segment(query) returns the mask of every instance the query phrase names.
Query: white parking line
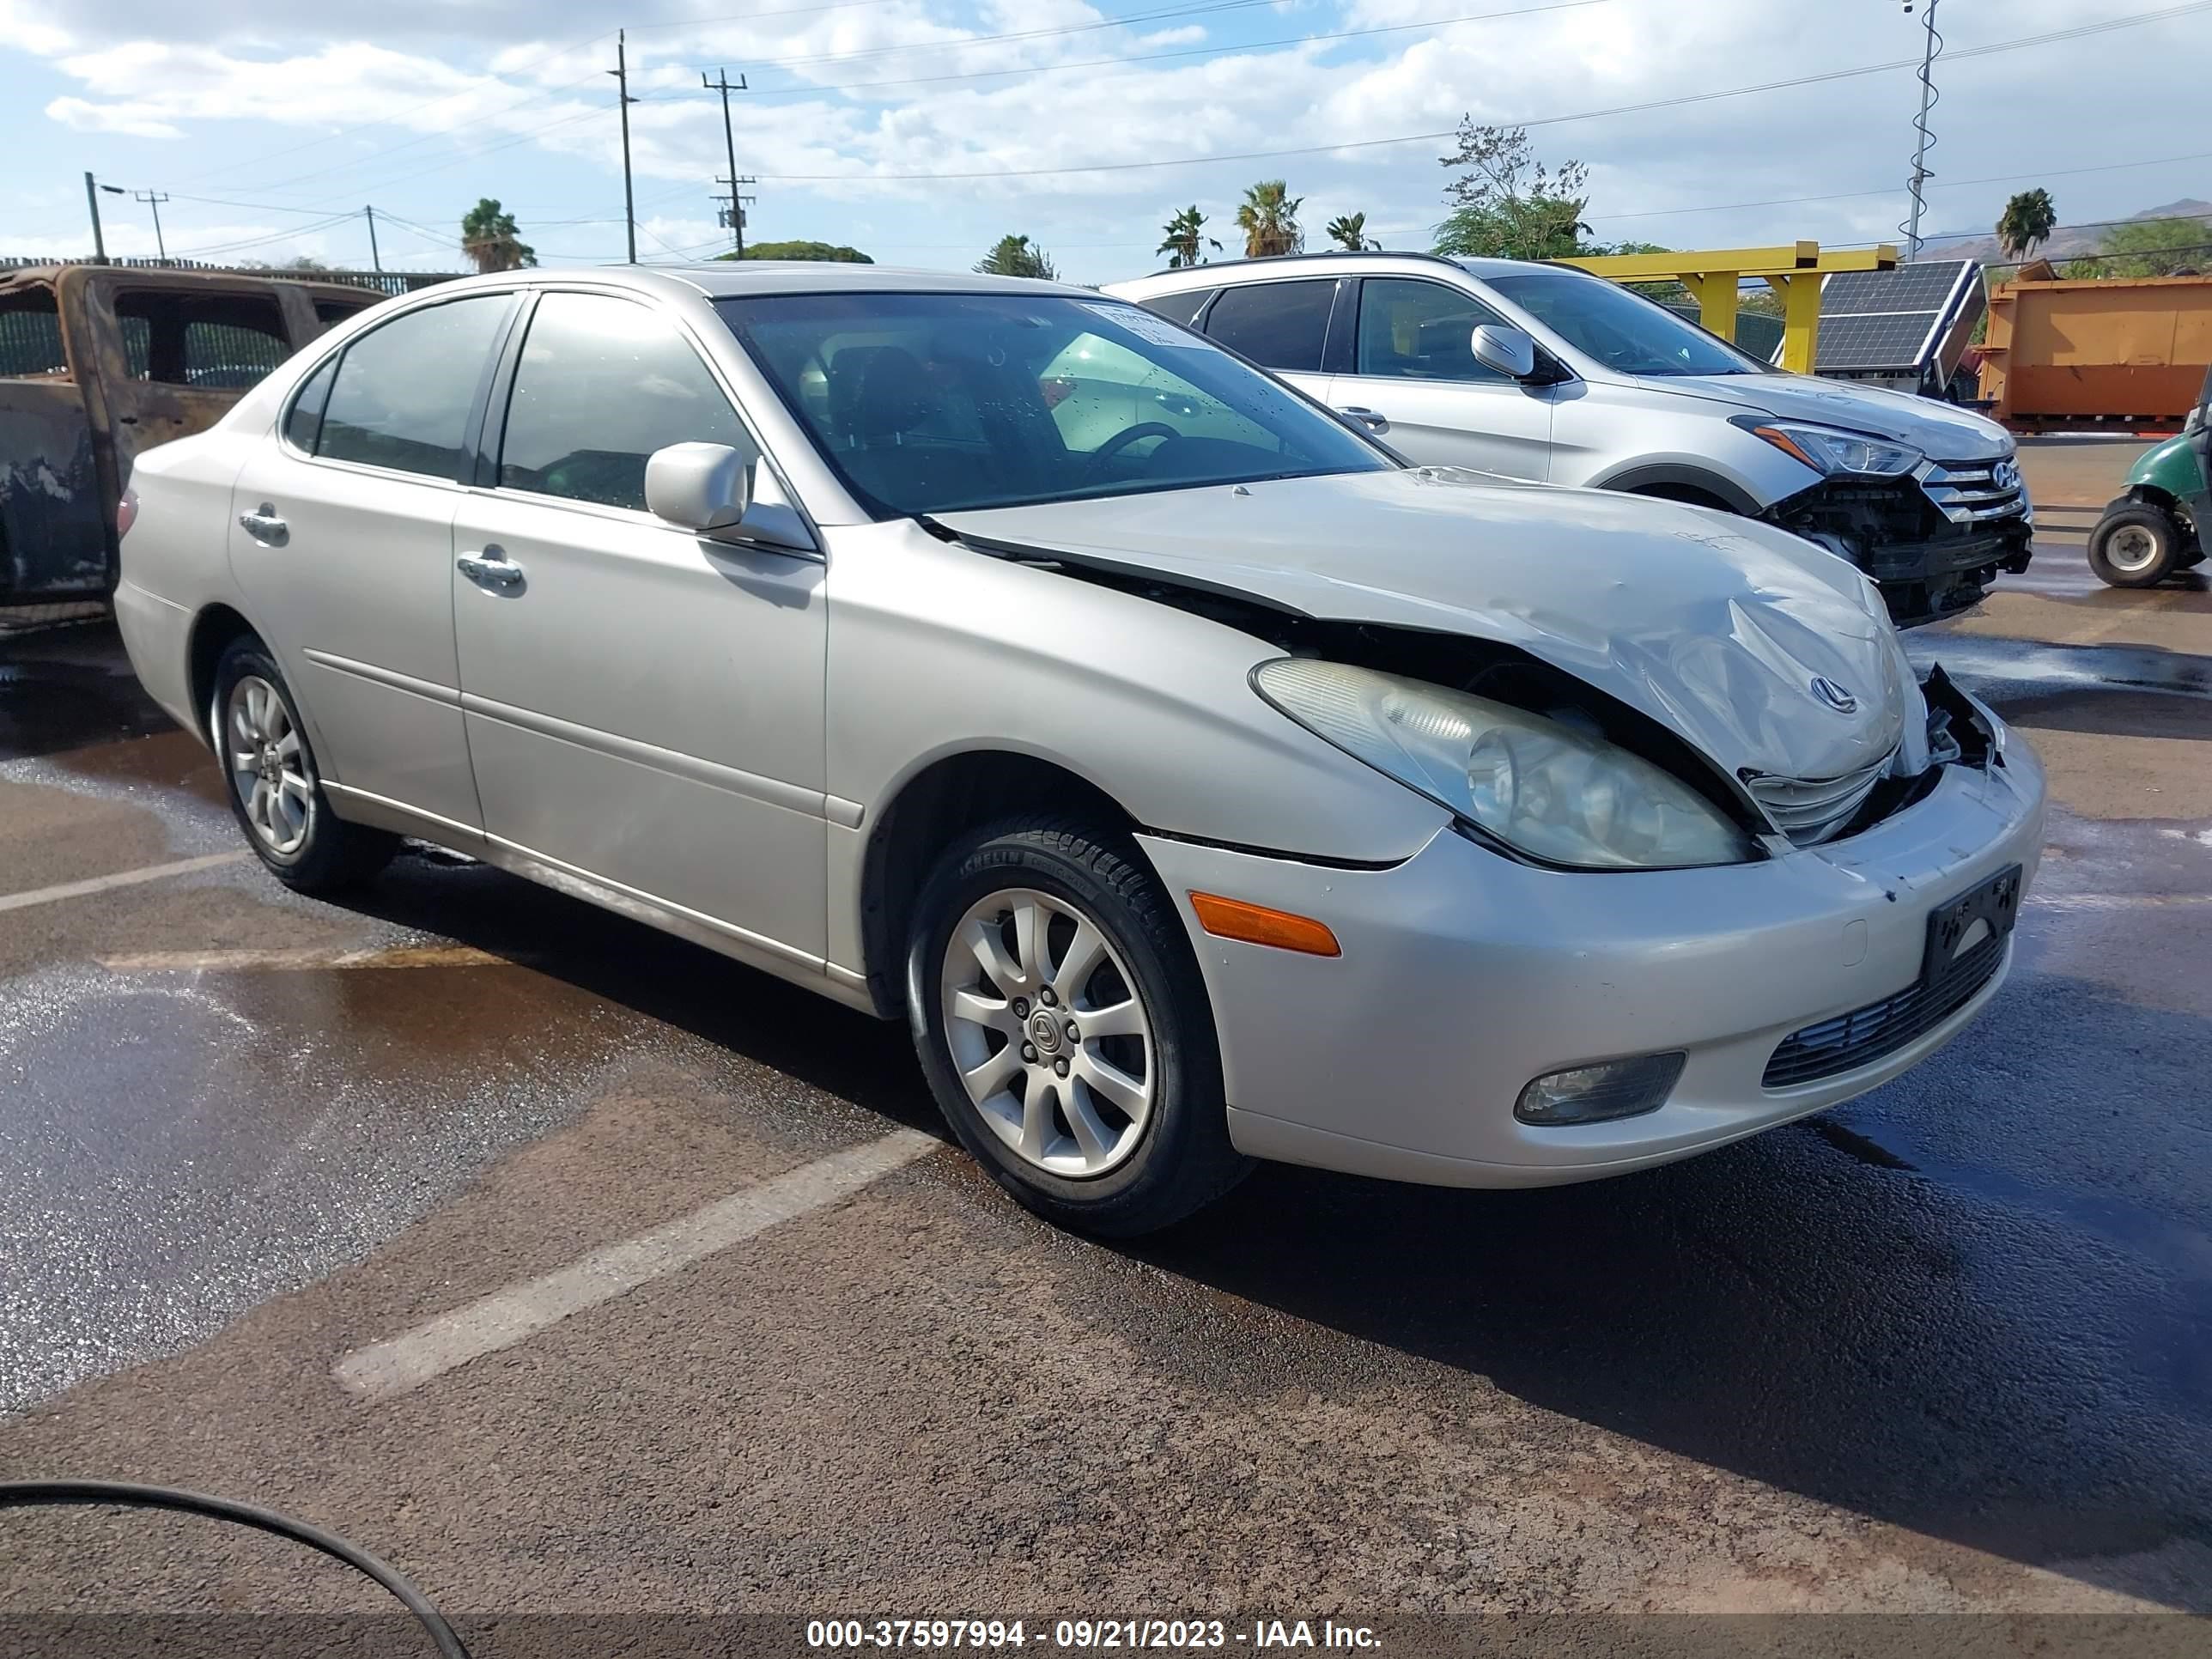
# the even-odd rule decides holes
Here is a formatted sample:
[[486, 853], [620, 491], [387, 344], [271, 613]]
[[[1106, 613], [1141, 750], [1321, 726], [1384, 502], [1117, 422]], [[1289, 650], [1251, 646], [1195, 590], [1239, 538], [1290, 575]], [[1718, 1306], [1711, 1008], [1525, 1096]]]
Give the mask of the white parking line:
[[789, 1219], [837, 1202], [938, 1147], [940, 1142], [914, 1130], [899, 1130], [872, 1141], [837, 1152], [743, 1190], [640, 1236], [598, 1249], [569, 1267], [511, 1286], [397, 1336], [354, 1351], [338, 1360], [332, 1375], [349, 1392], [373, 1401], [393, 1397], [483, 1355], [514, 1346], [574, 1313], [609, 1301]]
[[253, 856], [248, 850], [239, 850], [197, 857], [27, 891], [0, 895], [0, 913], [101, 892], [112, 889], [150, 882], [243, 861]]
[[2027, 902], [2033, 906], [2057, 909], [2105, 910], [2189, 906], [2212, 903], [2212, 894], [2195, 893], [2171, 894], [2051, 894], [2030, 893]]
[[434, 968], [508, 965], [514, 960], [471, 946], [447, 943], [378, 947], [221, 948], [200, 951], [124, 952], [97, 956], [98, 965], [111, 971], [154, 973]]

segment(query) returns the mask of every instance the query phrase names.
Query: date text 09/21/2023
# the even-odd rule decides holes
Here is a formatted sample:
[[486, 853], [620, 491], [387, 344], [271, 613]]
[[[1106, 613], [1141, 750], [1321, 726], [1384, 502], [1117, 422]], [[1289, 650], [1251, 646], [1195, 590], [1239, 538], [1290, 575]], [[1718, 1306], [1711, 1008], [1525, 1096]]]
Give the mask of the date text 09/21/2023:
[[830, 1619], [807, 1622], [806, 1645], [816, 1650], [880, 1648], [977, 1649], [1022, 1648], [1032, 1643], [1076, 1650], [1221, 1649], [1238, 1645], [1259, 1649], [1326, 1648], [1368, 1650], [1380, 1645], [1371, 1627], [1328, 1620], [1256, 1619], [1241, 1628], [1220, 1619], [1062, 1619], [1053, 1620], [906, 1618], [893, 1620]]

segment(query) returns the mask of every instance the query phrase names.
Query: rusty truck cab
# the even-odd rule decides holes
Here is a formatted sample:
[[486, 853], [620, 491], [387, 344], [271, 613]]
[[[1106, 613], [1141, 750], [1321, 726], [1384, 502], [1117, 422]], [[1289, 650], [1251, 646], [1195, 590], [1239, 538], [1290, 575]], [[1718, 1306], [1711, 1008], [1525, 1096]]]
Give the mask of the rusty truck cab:
[[0, 270], [0, 605], [106, 596], [118, 577], [117, 507], [139, 451], [210, 427], [251, 386], [331, 325], [383, 297], [370, 289], [225, 272], [68, 264]]

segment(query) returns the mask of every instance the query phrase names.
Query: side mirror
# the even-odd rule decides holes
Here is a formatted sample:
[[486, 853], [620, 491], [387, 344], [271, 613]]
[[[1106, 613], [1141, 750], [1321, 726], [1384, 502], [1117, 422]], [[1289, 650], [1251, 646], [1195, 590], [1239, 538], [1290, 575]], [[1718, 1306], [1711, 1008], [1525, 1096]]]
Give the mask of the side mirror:
[[1474, 329], [1471, 344], [1474, 356], [1481, 364], [1515, 380], [1528, 380], [1535, 373], [1535, 350], [1534, 340], [1522, 329], [1485, 323]]
[[644, 492], [650, 512], [672, 525], [702, 534], [734, 526], [743, 519], [750, 502], [745, 464], [738, 452], [727, 445], [690, 441], [662, 448], [647, 458]]

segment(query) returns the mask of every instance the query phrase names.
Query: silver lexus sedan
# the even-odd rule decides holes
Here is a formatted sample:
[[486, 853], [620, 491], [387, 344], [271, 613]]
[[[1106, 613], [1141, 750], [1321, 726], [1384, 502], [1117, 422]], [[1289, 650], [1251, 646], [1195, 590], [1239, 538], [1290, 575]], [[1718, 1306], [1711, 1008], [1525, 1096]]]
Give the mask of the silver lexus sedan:
[[848, 266], [761, 264], [502, 274], [422, 291], [342, 325], [259, 385], [215, 428], [142, 455], [125, 507], [119, 622], [146, 687], [217, 753], [248, 842], [279, 880], [313, 892], [370, 878], [404, 835], [444, 844], [628, 914], [912, 1030], [924, 1073], [958, 1138], [1019, 1200], [1060, 1224], [1121, 1235], [1164, 1225], [1222, 1193], [1258, 1158], [1474, 1188], [1562, 1182], [1640, 1170], [1731, 1141], [1867, 1091], [1929, 1055], [1996, 994], [2040, 844], [2044, 778], [2029, 748], [1939, 671], [1916, 681], [1873, 586], [1844, 561], [1780, 531], [1693, 507], [1415, 467], [1231, 353], [1129, 304], [1048, 283]]

